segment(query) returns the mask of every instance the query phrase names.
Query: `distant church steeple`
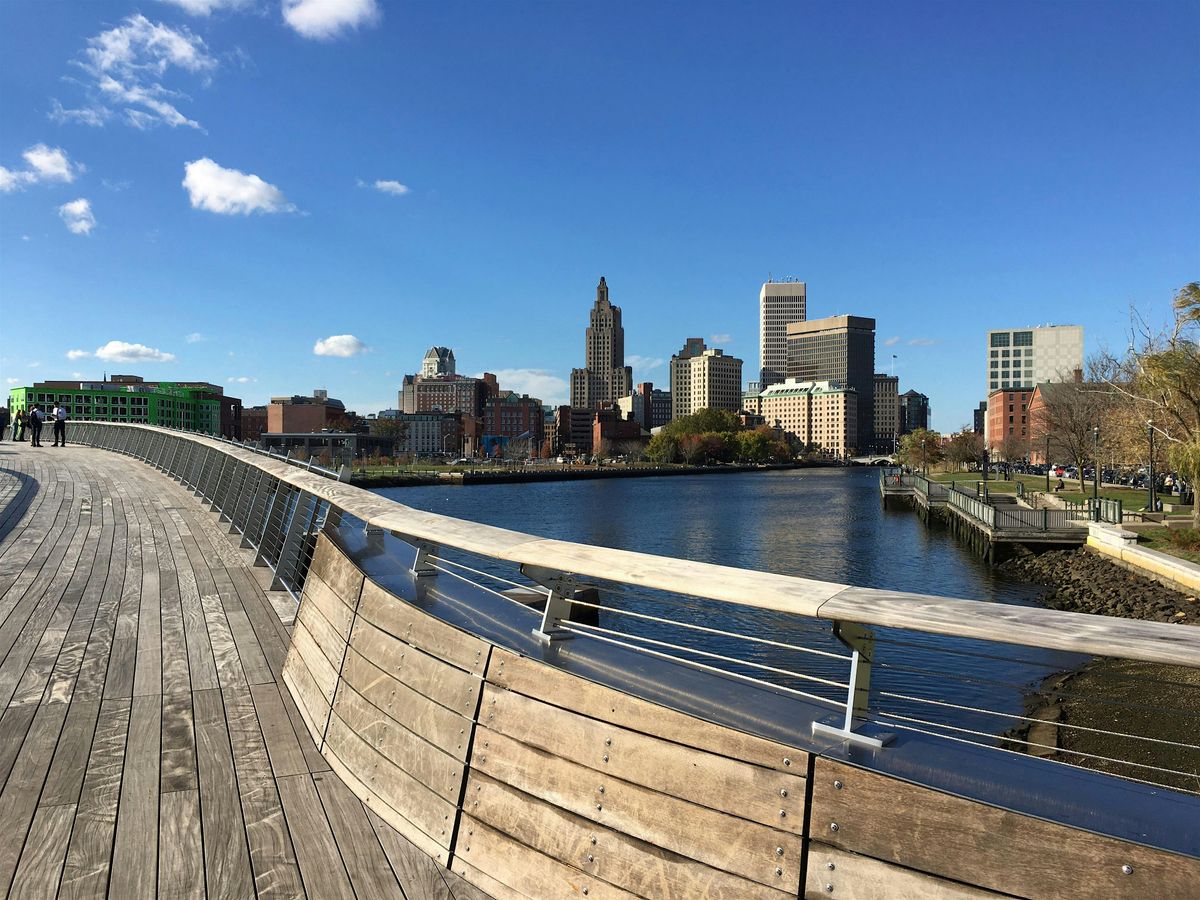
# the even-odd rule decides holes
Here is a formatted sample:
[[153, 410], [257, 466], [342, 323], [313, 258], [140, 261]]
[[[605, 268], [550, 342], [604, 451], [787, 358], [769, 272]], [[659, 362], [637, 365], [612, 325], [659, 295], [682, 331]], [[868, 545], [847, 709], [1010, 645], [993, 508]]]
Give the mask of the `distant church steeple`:
[[597, 303], [603, 302], [608, 303], [608, 288], [605, 279], [602, 275], [597, 288]]

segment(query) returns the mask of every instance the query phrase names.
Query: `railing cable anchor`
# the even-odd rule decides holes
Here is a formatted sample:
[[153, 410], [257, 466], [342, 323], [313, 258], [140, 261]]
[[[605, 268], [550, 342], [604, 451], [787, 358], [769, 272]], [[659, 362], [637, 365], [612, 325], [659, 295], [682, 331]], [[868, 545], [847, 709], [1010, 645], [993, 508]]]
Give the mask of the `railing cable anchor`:
[[865, 735], [854, 729], [865, 723], [868, 711], [871, 666], [873, 657], [874, 637], [871, 631], [859, 624], [847, 622], [835, 622], [833, 628], [834, 634], [840, 642], [852, 651], [847, 700], [844, 721], [841, 726], [813, 720], [812, 729], [813, 735], [833, 738], [837, 740], [872, 749], [880, 749], [895, 739], [893, 734]]

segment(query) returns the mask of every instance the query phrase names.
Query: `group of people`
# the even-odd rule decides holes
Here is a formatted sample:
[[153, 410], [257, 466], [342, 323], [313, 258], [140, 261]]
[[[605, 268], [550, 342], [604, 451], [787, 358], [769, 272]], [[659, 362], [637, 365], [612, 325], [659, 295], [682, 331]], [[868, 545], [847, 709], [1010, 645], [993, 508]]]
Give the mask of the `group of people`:
[[[18, 409], [12, 419], [12, 442], [24, 442], [28, 431], [31, 447], [42, 447], [41, 434], [45, 420], [49, 417], [52, 422], [53, 441], [51, 446], [66, 446], [66, 423], [68, 416], [66, 408], [60, 404], [55, 406], [48, 417], [38, 404], [34, 404], [28, 411]], [[3, 418], [8, 419], [7, 410], [3, 410]], [[0, 426], [0, 435], [4, 431]], [[0, 424], [7, 425], [7, 421]]]

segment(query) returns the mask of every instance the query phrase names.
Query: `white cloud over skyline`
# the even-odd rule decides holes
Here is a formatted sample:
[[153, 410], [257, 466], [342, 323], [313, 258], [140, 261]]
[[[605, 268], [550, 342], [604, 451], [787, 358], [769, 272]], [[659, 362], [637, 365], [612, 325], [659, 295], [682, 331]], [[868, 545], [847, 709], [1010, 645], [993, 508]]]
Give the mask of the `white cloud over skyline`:
[[645, 372], [654, 370], [664, 365], [666, 359], [658, 357], [643, 356], [635, 354], [626, 355], [626, 364], [630, 366], [636, 371], [641, 371]]
[[356, 29], [361, 26], [375, 24], [381, 17], [381, 11], [376, 0], [283, 0], [282, 11], [285, 23], [304, 38], [324, 40], [336, 37], [348, 30]]
[[185, 342], [191, 344], [202, 342], [206, 340], [206, 338], [202, 333], [196, 332], [192, 332], [185, 336]]
[[314, 345], [313, 352], [317, 356], [351, 357], [365, 353], [368, 349], [366, 344], [352, 334], [341, 334], [318, 340]]
[[402, 196], [410, 192], [410, 188], [396, 180], [376, 180], [373, 186], [378, 190], [382, 192], [397, 196]]
[[181, 185], [188, 191], [191, 207], [224, 215], [293, 212], [297, 209], [278, 188], [255, 175], [223, 167], [206, 157], [185, 164], [185, 177]]
[[77, 360], [91, 357], [92, 353], [89, 351], [78, 349], [72, 349], [67, 352], [66, 356], [68, 360]]
[[898, 336], [893, 336], [888, 338], [884, 341], [884, 345], [890, 347], [895, 345], [900, 342], [901, 338]]
[[90, 202], [85, 198], [79, 198], [62, 205], [58, 208], [59, 215], [69, 231], [74, 234], [87, 235], [96, 227], [96, 219], [91, 209]]
[[28, 148], [22, 155], [28, 167], [19, 171], [0, 166], [0, 192], [8, 192], [21, 189], [29, 185], [46, 182], [72, 183], [77, 174], [85, 171], [85, 167], [71, 161], [66, 151], [59, 147], [50, 147], [42, 142]]
[[720, 347], [722, 345], [727, 345], [733, 342], [733, 337], [727, 333], [714, 333], [709, 338], [709, 342], [710, 346]]
[[[566, 380], [545, 369], [533, 368], [507, 368], [494, 370], [500, 389], [514, 391], [520, 394], [526, 394], [539, 399], [548, 407], [563, 405], [569, 402], [569, 385]], [[473, 377], [482, 377], [482, 372]]]
[[176, 358], [173, 354], [149, 347], [140, 343], [133, 343], [116, 340], [110, 340], [95, 351], [95, 357], [108, 362], [173, 362]]

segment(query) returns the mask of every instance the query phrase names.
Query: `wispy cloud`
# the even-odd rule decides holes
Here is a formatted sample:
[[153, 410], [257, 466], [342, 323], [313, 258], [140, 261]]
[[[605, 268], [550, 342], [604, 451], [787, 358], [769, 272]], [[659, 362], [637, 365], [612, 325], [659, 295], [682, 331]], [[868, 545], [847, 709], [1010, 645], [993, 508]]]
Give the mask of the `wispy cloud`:
[[916, 337], [918, 338], [913, 338], [908, 341], [908, 346], [932, 346], [937, 344], [939, 340], [925, 337]]
[[733, 338], [730, 334], [724, 333], [717, 333], [711, 335], [709, 338], [710, 345], [715, 346], [727, 345], [733, 343]]
[[188, 192], [191, 207], [225, 215], [294, 212], [296, 208], [278, 188], [255, 175], [223, 167], [206, 157], [185, 164], [185, 177], [182, 184]]
[[254, 5], [254, 0], [158, 0], [179, 8], [190, 15], [206, 17], [217, 11], [226, 10], [236, 10], [249, 8]]
[[92, 352], [80, 349], [71, 349], [66, 354], [67, 359], [72, 361], [92, 357]]
[[402, 196], [410, 192], [410, 188], [398, 181], [394, 180], [379, 180], [369, 183], [360, 179], [357, 182], [359, 187], [370, 187], [381, 192], [397, 196]]
[[15, 385], [20, 383], [21, 379], [13, 377], [7, 377], [5, 380], [7, 384], [11, 385]]
[[185, 342], [191, 344], [202, 342], [206, 340], [206, 337], [201, 333], [197, 332], [193, 332], [185, 336]]
[[884, 345], [890, 347], [895, 345], [901, 341], [901, 338], [898, 336], [892, 336], [883, 341]]
[[[534, 368], [510, 368], [495, 370], [495, 374], [501, 389], [510, 390], [538, 398], [547, 406], [565, 405], [569, 400], [569, 386], [566, 380], [544, 369]], [[478, 373], [475, 377], [482, 377], [482, 373]]]
[[283, 17], [286, 24], [303, 37], [321, 40], [334, 38], [346, 31], [377, 23], [381, 17], [381, 12], [376, 0], [283, 0]]
[[87, 235], [96, 227], [96, 220], [90, 206], [90, 202], [85, 198], [80, 198], [64, 204], [58, 208], [59, 215], [70, 232], [74, 234]]
[[50, 147], [42, 142], [27, 149], [22, 155], [26, 163], [26, 169], [14, 170], [0, 166], [0, 192], [12, 192], [33, 184], [49, 182], [70, 183], [74, 181], [77, 174], [85, 171], [85, 167], [71, 161], [66, 151], [58, 147]]
[[143, 130], [163, 123], [172, 127], [184, 126], [201, 130], [200, 124], [184, 115], [175, 104], [187, 96], [165, 85], [164, 78], [173, 69], [199, 76], [205, 85], [219, 64], [203, 40], [185, 27], [176, 29], [161, 23], [154, 23], [139, 13], [126, 18], [117, 26], [88, 39], [88, 46], [74, 63], [88, 75], [86, 105], [75, 109], [67, 109], [55, 98], [49, 116], [60, 123], [71, 122], [102, 127], [114, 114], [114, 107], [121, 109], [128, 124]]
[[348, 334], [343, 334], [321, 339], [314, 344], [313, 353], [318, 356], [351, 357], [367, 352], [367, 345], [355, 336]]
[[256, 378], [248, 376], [231, 376], [227, 378], [227, 383], [235, 383], [242, 384], [253, 383], [257, 381]]
[[134, 343], [116, 340], [111, 340], [95, 351], [95, 357], [109, 362], [171, 362], [175, 360], [175, 355], [138, 343]]
[[129, 180], [117, 180], [104, 178], [101, 181], [102, 186], [113, 192], [121, 192], [129, 188], [133, 183]]
[[655, 357], [643, 356], [635, 354], [626, 356], [626, 363], [635, 370], [644, 372], [656, 369], [664, 365], [666, 359]]

